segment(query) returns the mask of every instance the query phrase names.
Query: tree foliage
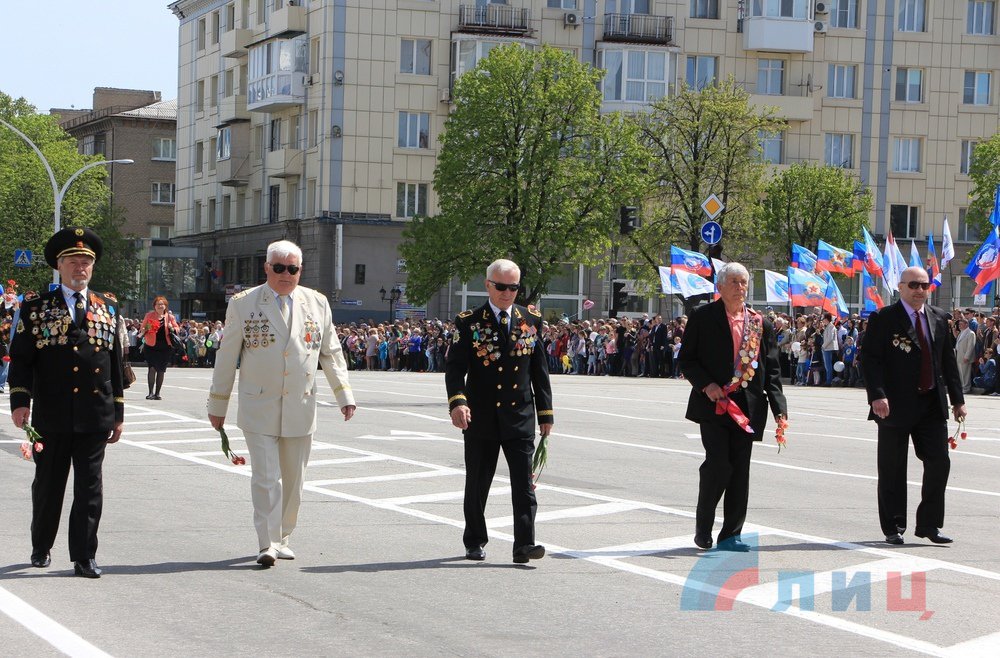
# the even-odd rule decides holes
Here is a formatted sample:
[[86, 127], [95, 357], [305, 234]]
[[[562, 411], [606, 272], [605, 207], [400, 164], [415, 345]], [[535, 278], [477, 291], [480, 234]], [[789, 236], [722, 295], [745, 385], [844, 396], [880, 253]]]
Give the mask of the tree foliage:
[[870, 191], [853, 175], [842, 168], [804, 163], [792, 165], [778, 174], [768, 183], [761, 216], [761, 223], [766, 250], [773, 258], [776, 265], [789, 263], [791, 247], [793, 242], [815, 251], [818, 240], [823, 240], [840, 248], [851, 250], [854, 242], [861, 234], [861, 227], [867, 225], [872, 199]]
[[518, 301], [529, 304], [537, 299], [565, 263], [596, 264], [603, 261], [616, 231], [619, 206], [639, 194], [644, 151], [639, 144], [636, 125], [616, 114], [601, 116], [600, 72], [549, 46], [534, 51], [516, 46], [494, 48], [475, 70], [461, 75], [454, 88], [455, 109], [446, 122], [434, 179], [441, 214], [415, 218], [404, 234], [401, 251], [408, 265], [407, 297], [422, 303], [454, 277], [467, 281], [482, 276], [487, 264], [498, 257], [509, 257], [521, 267], [523, 285]]
[[[52, 278], [52, 272], [43, 259], [43, 249], [54, 228], [54, 195], [50, 180], [38, 155], [15, 133], [0, 124], [0, 276], [0, 280], [16, 279], [21, 292], [32, 290], [45, 291]], [[105, 181], [108, 172], [102, 167], [94, 167], [76, 178], [62, 200], [61, 226], [85, 226], [95, 228], [104, 240], [105, 249], [101, 264], [95, 270], [95, 289], [104, 289], [126, 294], [135, 289], [136, 253], [134, 244], [122, 236], [120, 214], [112, 214], [108, 208], [110, 191]], [[76, 139], [61, 129], [55, 117], [41, 114], [24, 98], [15, 99], [0, 91], [0, 118], [17, 128], [36, 144], [48, 160], [60, 188], [78, 169], [90, 162], [102, 160], [103, 156], [85, 156], [78, 153]], [[22, 248], [33, 250], [36, 263], [30, 268], [13, 268], [13, 250]], [[102, 273], [109, 263], [113, 263], [109, 271]]]
[[977, 229], [979, 234], [985, 236], [992, 227], [988, 220], [993, 207], [996, 192], [1000, 183], [1000, 133], [996, 133], [988, 140], [978, 144], [974, 150], [969, 175], [973, 182], [973, 189], [970, 195], [972, 200], [966, 214], [966, 222]]

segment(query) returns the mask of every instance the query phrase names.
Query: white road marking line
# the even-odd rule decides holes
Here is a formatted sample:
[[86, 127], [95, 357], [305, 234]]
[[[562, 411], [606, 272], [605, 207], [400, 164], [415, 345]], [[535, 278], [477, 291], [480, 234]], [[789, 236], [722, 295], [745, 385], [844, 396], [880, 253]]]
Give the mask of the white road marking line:
[[398, 481], [439, 477], [460, 475], [464, 475], [464, 470], [441, 468], [435, 470], [373, 476], [366, 476], [351, 478], [345, 478], [322, 480], [313, 480], [305, 482], [314, 487], [325, 487], [333, 485], [369, 483]]
[[564, 407], [560, 406], [559, 411], [565, 411], [583, 413], [588, 413], [625, 419], [632, 420], [649, 421], [659, 423], [684, 424], [690, 423], [690, 421], [684, 420], [637, 416], [595, 410], [593, 409]]
[[572, 557], [587, 559], [592, 557], [621, 558], [637, 557], [665, 552], [682, 548], [686, 549], [692, 547], [693, 534], [648, 540], [613, 546], [582, 550], [569, 550], [565, 553]]
[[[571, 507], [536, 513], [535, 523], [555, 520], [575, 518], [588, 518], [625, 512], [641, 509], [644, 505], [636, 503], [624, 502], [620, 503], [600, 503], [591, 505]], [[513, 518], [509, 516], [492, 518], [487, 520], [487, 528], [493, 528], [513, 526]]]
[[106, 653], [46, 615], [38, 609], [4, 589], [0, 587], [0, 611], [55, 648], [68, 656], [84, 658], [110, 658], [110, 654]]
[[339, 465], [366, 462], [381, 461], [385, 461], [389, 458], [382, 456], [363, 456], [359, 457], [314, 460], [310, 459], [308, 463], [308, 468], [322, 466]]
[[998, 650], [1000, 646], [1000, 632], [983, 636], [949, 647], [947, 655], [957, 658], [996, 658]]
[[[221, 442], [220, 437], [216, 436], [212, 438], [196, 438], [164, 440], [158, 440], [135, 442], [136, 443], [155, 445], [193, 444], [202, 443], [216, 443], [220, 445], [221, 450]], [[246, 440], [240, 436], [229, 436], [230, 442], [239, 441]]]
[[[392, 505], [406, 505], [424, 503], [444, 502], [464, 499], [464, 490], [454, 491], [425, 494], [393, 498], [375, 499], [377, 502]], [[489, 499], [500, 497], [509, 496], [510, 492], [509, 487], [492, 487], [489, 493]]]

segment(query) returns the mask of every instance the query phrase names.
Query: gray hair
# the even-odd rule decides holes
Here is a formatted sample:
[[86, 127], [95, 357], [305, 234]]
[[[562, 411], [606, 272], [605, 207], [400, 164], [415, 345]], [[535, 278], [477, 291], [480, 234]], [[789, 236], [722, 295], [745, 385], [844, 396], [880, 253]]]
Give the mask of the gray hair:
[[274, 258], [284, 258], [293, 256], [298, 258], [300, 265], [302, 264], [302, 252], [300, 247], [291, 241], [281, 240], [272, 243], [268, 245], [266, 259], [267, 263], [272, 263]]
[[516, 272], [520, 277], [520, 269], [518, 265], [512, 261], [507, 259], [497, 259], [489, 265], [486, 271], [486, 278], [491, 279], [498, 274], [508, 272]]
[[716, 271], [716, 278], [719, 284], [725, 284], [728, 278], [734, 275], [741, 275], [749, 281], [750, 277], [749, 273], [745, 266], [737, 262], [727, 262]]

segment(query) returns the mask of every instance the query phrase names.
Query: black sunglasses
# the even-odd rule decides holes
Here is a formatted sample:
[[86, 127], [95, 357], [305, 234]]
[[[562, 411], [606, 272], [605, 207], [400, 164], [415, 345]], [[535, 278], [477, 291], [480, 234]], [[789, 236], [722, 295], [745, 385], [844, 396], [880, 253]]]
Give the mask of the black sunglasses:
[[509, 290], [516, 292], [521, 288], [520, 284], [511, 284], [499, 283], [492, 280], [488, 280], [494, 287], [497, 291], [504, 292]]
[[929, 282], [910, 281], [904, 283], [912, 290], [921, 289], [925, 291], [929, 289], [931, 285]]
[[282, 274], [287, 270], [290, 274], [295, 275], [301, 270], [300, 266], [296, 265], [287, 265], [279, 263], [274, 264], [269, 265], [273, 271], [278, 274]]

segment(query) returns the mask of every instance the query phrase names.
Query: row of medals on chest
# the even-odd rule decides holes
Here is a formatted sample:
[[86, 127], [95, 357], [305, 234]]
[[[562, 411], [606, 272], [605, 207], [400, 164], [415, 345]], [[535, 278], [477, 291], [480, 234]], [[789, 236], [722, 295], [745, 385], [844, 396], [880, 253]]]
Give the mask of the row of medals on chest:
[[739, 382], [741, 387], [746, 388], [754, 376], [759, 363], [756, 357], [758, 350], [759, 340], [757, 336], [751, 336], [748, 340], [744, 342], [744, 346], [739, 350], [738, 357], [738, 364], [731, 382], [735, 384]]
[[[41, 310], [30, 314], [29, 319], [35, 323], [32, 329], [32, 334], [37, 337], [36, 347], [40, 348], [46, 345], [68, 345], [68, 332], [73, 320], [68, 309], [59, 307], [49, 308], [47, 303], [43, 303]], [[86, 312], [86, 324], [84, 329], [89, 337], [89, 343], [99, 346], [110, 345], [113, 339], [113, 333], [111, 329], [111, 321], [112, 317], [108, 308], [103, 305], [93, 304]]]
[[[480, 329], [479, 325], [473, 325], [472, 345], [477, 357], [484, 359], [483, 365], [489, 365], [489, 361], [496, 361], [500, 356], [500, 347], [501, 333], [488, 326]], [[510, 352], [510, 356], [522, 356], [529, 355], [533, 347], [537, 330], [523, 322], [519, 327], [520, 333]]]

